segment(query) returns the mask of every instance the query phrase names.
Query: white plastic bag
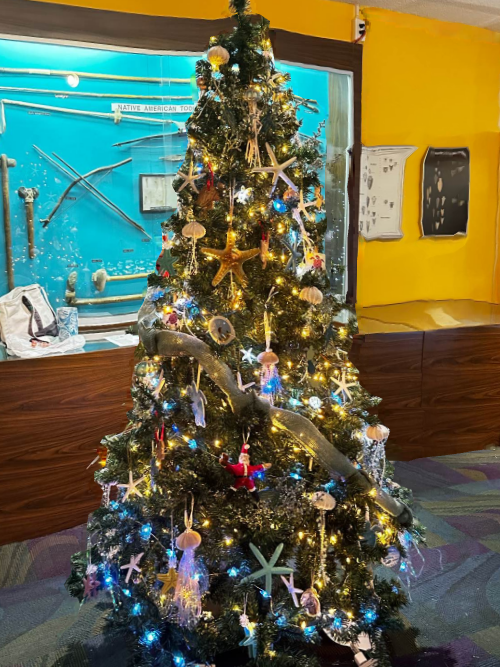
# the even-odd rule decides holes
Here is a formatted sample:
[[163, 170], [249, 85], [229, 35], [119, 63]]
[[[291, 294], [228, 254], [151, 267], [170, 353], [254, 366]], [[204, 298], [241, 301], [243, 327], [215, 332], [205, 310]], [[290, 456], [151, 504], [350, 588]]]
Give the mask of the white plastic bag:
[[40, 285], [35, 284], [17, 288], [0, 298], [0, 337], [6, 345], [8, 354], [26, 358], [31, 358], [61, 353], [81, 348], [85, 345], [85, 338], [80, 335], [69, 337], [63, 341], [59, 340], [55, 313], [50, 304], [45, 291]]

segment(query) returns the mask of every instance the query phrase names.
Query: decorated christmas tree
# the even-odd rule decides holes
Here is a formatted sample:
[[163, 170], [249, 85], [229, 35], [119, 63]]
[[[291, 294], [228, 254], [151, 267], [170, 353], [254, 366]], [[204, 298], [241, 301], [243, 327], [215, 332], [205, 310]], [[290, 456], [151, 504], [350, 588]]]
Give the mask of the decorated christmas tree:
[[133, 406], [126, 431], [103, 439], [107, 457], [95, 478], [103, 489], [103, 504], [89, 520], [89, 549], [75, 556], [67, 588], [84, 602], [104, 588], [111, 597], [110, 627], [126, 630], [135, 664], [174, 667], [219, 664], [220, 657], [232, 651], [230, 664], [266, 667], [314, 667], [316, 646], [320, 641], [351, 645], [357, 665], [388, 665], [383, 632], [398, 623], [398, 609], [407, 602], [399, 580], [376, 576], [373, 569], [381, 562], [406, 570], [409, 547], [419, 536], [406, 503], [410, 495], [391, 481], [383, 449], [389, 432], [368, 411], [377, 403], [358, 385], [357, 372], [347, 358], [356, 320], [337, 325], [334, 318], [344, 306], [331, 291], [322, 243], [326, 225], [318, 171], [323, 163], [319, 136], [303, 137], [297, 117], [298, 101], [287, 84], [289, 77], [275, 68], [266, 22], [250, 20], [245, 0], [232, 0], [237, 26], [232, 33], [212, 39], [207, 58], [197, 62], [198, 103], [187, 124], [189, 147], [175, 183], [179, 209], [163, 226], [164, 247], [139, 315], [140, 345], [132, 385]]

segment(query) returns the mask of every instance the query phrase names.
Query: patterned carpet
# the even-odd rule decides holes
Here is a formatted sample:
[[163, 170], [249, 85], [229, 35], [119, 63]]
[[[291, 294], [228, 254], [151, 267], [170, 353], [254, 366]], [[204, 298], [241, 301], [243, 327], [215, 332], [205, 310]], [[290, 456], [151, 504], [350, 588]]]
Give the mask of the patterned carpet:
[[[414, 489], [417, 513], [428, 529], [428, 548], [423, 551], [425, 563], [415, 553], [413, 561], [418, 576], [409, 580], [412, 603], [405, 610], [406, 621], [420, 629], [417, 646], [411, 630], [392, 637], [394, 667], [500, 667], [500, 451], [486, 451], [450, 456], [422, 459], [397, 465], [396, 481]], [[102, 640], [103, 618], [106, 612], [105, 597], [81, 606], [66, 593], [64, 581], [69, 571], [69, 559], [72, 553], [86, 547], [85, 527], [78, 527], [60, 533], [22, 543], [0, 547], [0, 667], [115, 667], [127, 663], [121, 642], [111, 644]]]

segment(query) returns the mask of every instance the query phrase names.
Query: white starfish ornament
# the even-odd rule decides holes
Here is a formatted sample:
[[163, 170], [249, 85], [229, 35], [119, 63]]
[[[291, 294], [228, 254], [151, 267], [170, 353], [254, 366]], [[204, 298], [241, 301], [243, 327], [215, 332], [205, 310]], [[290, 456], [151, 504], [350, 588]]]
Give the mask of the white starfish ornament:
[[245, 385], [243, 383], [240, 372], [238, 372], [237, 375], [237, 380], [238, 388], [244, 393], [245, 393], [247, 389], [255, 385], [255, 382], [252, 382]]
[[304, 214], [305, 218], [309, 221], [313, 220], [306, 209], [312, 206], [315, 206], [315, 201], [304, 202], [303, 194], [303, 190], [301, 188], [299, 195], [299, 201], [297, 205], [293, 210], [294, 217], [297, 219], [295, 215], [295, 212]]
[[240, 351], [242, 355], [242, 361], [245, 361], [251, 364], [255, 362], [256, 361], [256, 357], [253, 353], [253, 348], [248, 348], [248, 350], [244, 350], [244, 349], [240, 350]]
[[144, 552], [137, 555], [132, 555], [129, 563], [120, 567], [120, 569], [126, 569], [128, 570], [126, 575], [125, 582], [128, 583], [131, 575], [133, 571], [141, 572], [141, 569], [137, 566], [140, 560], [144, 554]]
[[193, 162], [190, 163], [189, 171], [187, 174], [181, 171], [177, 171], [177, 176], [181, 177], [184, 181], [177, 191], [178, 193], [182, 191], [185, 187], [189, 185], [196, 194], [199, 194], [199, 191], [195, 183], [195, 181], [205, 175], [205, 172], [197, 172], [193, 173]]
[[276, 156], [270, 145], [266, 141], [266, 149], [271, 160], [272, 165], [268, 167], [257, 167], [253, 168], [252, 173], [273, 173], [273, 179], [271, 193], [272, 195], [280, 177], [290, 188], [297, 192], [297, 187], [283, 171], [297, 160], [296, 155], [281, 164], [278, 163]]
[[303, 593], [303, 589], [296, 588], [294, 584], [294, 575], [292, 571], [288, 580], [282, 575], [281, 578], [292, 598], [295, 606], [297, 609], [300, 605], [297, 595]]
[[333, 382], [334, 382], [338, 385], [338, 389], [334, 393], [334, 395], [338, 395], [341, 393], [345, 396], [350, 400], [352, 400], [352, 395], [348, 388], [353, 387], [359, 386], [357, 382], [347, 383], [346, 372], [344, 369], [340, 380], [335, 379], [337, 378], [332, 378]]
[[120, 488], [125, 488], [126, 491], [121, 501], [122, 503], [129, 499], [129, 495], [135, 494], [139, 496], [139, 497], [143, 497], [142, 493], [138, 490], [137, 486], [144, 481], [147, 477], [143, 476], [136, 480], [133, 479], [133, 475], [132, 471], [129, 471], [129, 484], [118, 484], [117, 486]]

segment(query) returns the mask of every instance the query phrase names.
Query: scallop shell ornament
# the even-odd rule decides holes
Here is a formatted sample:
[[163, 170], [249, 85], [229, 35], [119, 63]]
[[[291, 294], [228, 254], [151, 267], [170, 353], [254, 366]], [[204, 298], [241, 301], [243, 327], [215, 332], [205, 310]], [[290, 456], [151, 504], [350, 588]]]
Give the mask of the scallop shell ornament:
[[177, 548], [183, 551], [190, 549], [195, 549], [199, 547], [202, 541], [201, 537], [199, 533], [190, 529], [186, 529], [181, 535], [179, 535], [176, 541]]
[[390, 431], [387, 427], [381, 424], [379, 424], [372, 426], [368, 426], [365, 433], [367, 438], [378, 443], [380, 443], [388, 439]]
[[321, 606], [319, 598], [317, 592], [314, 588], [308, 588], [301, 596], [300, 601], [301, 605], [305, 608], [307, 615], [311, 617], [317, 617], [321, 615]]
[[186, 238], [192, 239], [192, 244], [191, 253], [187, 268], [188, 274], [193, 275], [197, 273], [198, 269], [198, 264], [196, 252], [196, 241], [199, 239], [204, 237], [206, 233], [205, 227], [196, 221], [192, 221], [185, 225], [182, 230], [182, 235]]
[[317, 288], [313, 286], [309, 286], [311, 287], [306, 287], [302, 289], [299, 295], [299, 298], [313, 305], [318, 305], [322, 303], [323, 299], [323, 293]]
[[208, 51], [207, 58], [215, 72], [218, 72], [220, 67], [225, 64], [229, 61], [230, 55], [228, 51], [223, 47], [219, 45], [211, 47]]
[[215, 342], [221, 345], [229, 345], [235, 337], [235, 331], [233, 325], [226, 317], [216, 315], [209, 322], [208, 330], [211, 337]]

